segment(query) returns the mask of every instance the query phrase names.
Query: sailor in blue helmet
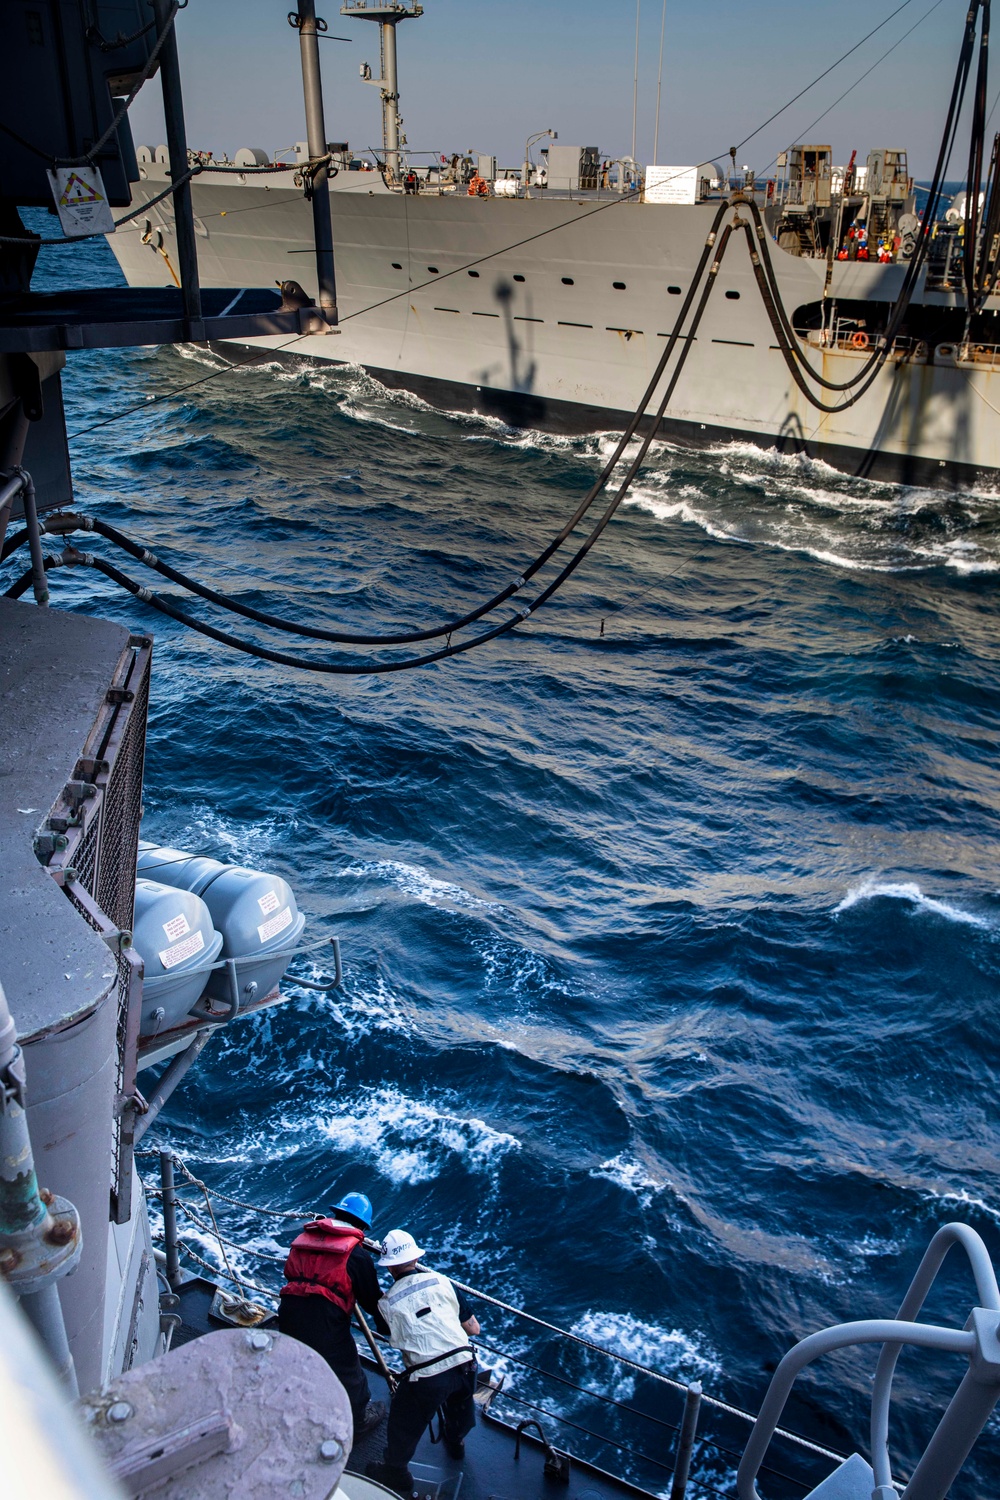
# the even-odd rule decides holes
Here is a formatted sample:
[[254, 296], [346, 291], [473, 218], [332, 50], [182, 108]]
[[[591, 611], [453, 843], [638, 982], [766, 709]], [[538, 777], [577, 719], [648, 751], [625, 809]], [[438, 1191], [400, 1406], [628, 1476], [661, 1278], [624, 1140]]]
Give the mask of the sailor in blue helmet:
[[385, 1404], [373, 1401], [350, 1328], [355, 1304], [377, 1319], [381, 1290], [373, 1261], [362, 1244], [372, 1221], [372, 1206], [366, 1195], [354, 1191], [346, 1193], [331, 1211], [331, 1216], [313, 1219], [294, 1240], [285, 1264], [286, 1283], [280, 1291], [278, 1330], [312, 1347], [327, 1360], [343, 1385], [351, 1403], [355, 1441], [377, 1426], [386, 1414]]

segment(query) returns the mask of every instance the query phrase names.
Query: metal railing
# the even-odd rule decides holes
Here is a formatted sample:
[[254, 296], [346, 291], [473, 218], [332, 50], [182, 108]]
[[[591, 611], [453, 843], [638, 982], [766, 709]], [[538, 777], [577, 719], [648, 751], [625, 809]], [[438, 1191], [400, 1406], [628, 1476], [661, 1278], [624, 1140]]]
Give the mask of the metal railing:
[[[741, 1457], [742, 1438], [738, 1430], [758, 1421], [754, 1414], [702, 1390], [699, 1381], [687, 1382], [637, 1361], [604, 1344], [551, 1322], [451, 1277], [459, 1291], [558, 1341], [536, 1355], [516, 1353], [492, 1338], [476, 1336], [473, 1343], [486, 1354], [523, 1372], [524, 1384], [510, 1390], [502, 1379], [490, 1397], [491, 1417], [512, 1429], [538, 1418], [628, 1460], [649, 1474], [669, 1475], [671, 1500], [698, 1491], [723, 1498], [711, 1481], [723, 1467], [729, 1484]], [[243, 1306], [243, 1315], [260, 1318], [272, 1312], [282, 1280], [285, 1256], [254, 1247], [220, 1228], [215, 1209], [221, 1204], [245, 1213], [303, 1223], [316, 1216], [307, 1211], [254, 1204], [210, 1188], [170, 1151], [143, 1150], [137, 1155], [160, 1159], [160, 1184], [146, 1182], [147, 1195], [162, 1202], [167, 1276], [172, 1287], [183, 1282], [183, 1259], [260, 1300]], [[609, 1361], [609, 1370], [650, 1382], [657, 1391], [668, 1390], [676, 1409], [664, 1415], [594, 1388], [590, 1377], [583, 1383], [567, 1359], [574, 1349]], [[775, 1435], [794, 1450], [808, 1471], [805, 1477], [768, 1465], [764, 1470], [781, 1483], [786, 1493], [807, 1491], [832, 1467], [843, 1463], [844, 1455], [785, 1428], [775, 1428]], [[262, 1266], [262, 1279], [248, 1277], [238, 1262], [242, 1255]], [[592, 1425], [598, 1412], [620, 1426], [601, 1431]], [[638, 1423], [654, 1440], [630, 1441]], [[381, 1337], [364, 1328], [369, 1346]], [[568, 1410], [560, 1410], [560, 1395], [573, 1403]], [[365, 1241], [373, 1253], [382, 1249], [377, 1241]], [[562, 1368], [546, 1368], [553, 1356]], [[713, 1417], [716, 1423], [707, 1431], [704, 1419]], [[693, 1475], [692, 1462], [702, 1465]]]

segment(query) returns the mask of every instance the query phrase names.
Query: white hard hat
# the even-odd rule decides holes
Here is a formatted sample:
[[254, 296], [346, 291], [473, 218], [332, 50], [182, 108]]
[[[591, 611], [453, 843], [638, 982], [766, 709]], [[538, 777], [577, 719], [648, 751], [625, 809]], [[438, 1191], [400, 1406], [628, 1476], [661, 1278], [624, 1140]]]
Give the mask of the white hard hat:
[[383, 1242], [383, 1252], [378, 1264], [382, 1266], [405, 1265], [422, 1257], [425, 1253], [416, 1243], [412, 1236], [406, 1231], [395, 1229], [387, 1234]]

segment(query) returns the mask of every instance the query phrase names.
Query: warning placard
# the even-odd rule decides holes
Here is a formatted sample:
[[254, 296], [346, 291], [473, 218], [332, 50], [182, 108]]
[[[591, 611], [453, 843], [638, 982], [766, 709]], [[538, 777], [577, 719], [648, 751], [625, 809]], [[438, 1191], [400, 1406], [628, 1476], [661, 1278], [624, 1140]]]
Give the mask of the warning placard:
[[68, 236], [97, 233], [108, 234], [115, 232], [115, 225], [99, 169], [89, 166], [79, 166], [70, 168], [56, 168], [47, 172], [63, 232]]

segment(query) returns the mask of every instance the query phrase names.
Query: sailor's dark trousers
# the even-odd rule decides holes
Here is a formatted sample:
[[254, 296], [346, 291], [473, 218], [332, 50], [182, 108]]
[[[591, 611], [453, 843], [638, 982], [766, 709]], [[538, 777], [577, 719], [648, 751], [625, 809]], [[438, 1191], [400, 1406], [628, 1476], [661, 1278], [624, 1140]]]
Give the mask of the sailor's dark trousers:
[[371, 1395], [367, 1379], [361, 1366], [351, 1330], [350, 1318], [346, 1313], [323, 1296], [286, 1294], [279, 1298], [278, 1329], [312, 1348], [324, 1358], [341, 1381], [349, 1398], [356, 1433]]
[[471, 1359], [460, 1365], [419, 1379], [407, 1378], [401, 1382], [392, 1398], [388, 1422], [385, 1464], [391, 1468], [405, 1470], [426, 1428], [437, 1410], [441, 1408], [445, 1441], [460, 1443], [475, 1424], [475, 1403], [476, 1362]]

